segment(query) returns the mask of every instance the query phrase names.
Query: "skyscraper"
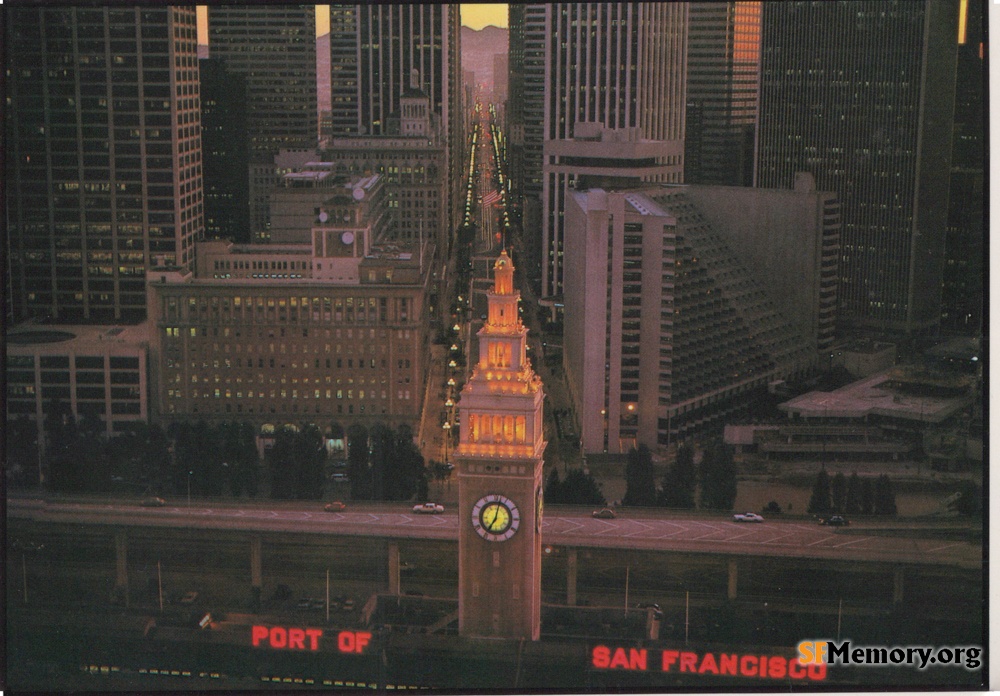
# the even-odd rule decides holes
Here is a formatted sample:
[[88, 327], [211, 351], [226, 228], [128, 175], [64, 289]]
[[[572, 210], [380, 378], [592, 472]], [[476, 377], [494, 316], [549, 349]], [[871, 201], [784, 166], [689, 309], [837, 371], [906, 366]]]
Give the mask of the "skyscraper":
[[146, 274], [153, 265], [190, 267], [194, 258], [194, 240], [203, 233], [200, 106], [195, 7], [35, 7], [19, 6], [5, 12], [8, 56], [7, 147], [7, 216], [10, 268], [8, 317], [15, 321], [46, 314], [61, 322], [141, 321], [146, 315]]
[[387, 134], [390, 118], [398, 116], [402, 95], [410, 86], [416, 69], [417, 87], [429, 97], [432, 111], [440, 118], [444, 139], [448, 146], [449, 198], [446, 204], [451, 229], [458, 224], [458, 189], [461, 183], [464, 142], [461, 101], [460, 20], [458, 6], [443, 4], [373, 4], [369, 5], [331, 5], [331, 54], [332, 136]]
[[200, 64], [202, 103], [202, 141], [204, 165], [205, 231], [207, 237], [226, 238], [238, 243], [249, 243], [251, 239], [249, 192], [247, 182], [250, 155], [247, 126], [247, 92], [245, 76], [228, 72], [218, 58], [202, 58]]
[[763, 4], [762, 67], [756, 186], [789, 189], [796, 171], [809, 171], [815, 175], [817, 188], [838, 193], [842, 214], [842, 254], [840, 268], [840, 317], [854, 327], [882, 332], [917, 332], [933, 328], [939, 323], [955, 88], [958, 0], [926, 0], [918, 2], [776, 2]]
[[685, 142], [685, 183], [749, 186], [752, 182], [754, 133], [757, 115], [760, 50], [761, 2], [694, 2], [689, 5], [689, 20], [687, 66], [687, 110]]
[[[553, 297], [562, 293], [563, 195], [566, 179], [557, 173], [544, 174], [544, 141], [573, 139], [576, 123], [593, 122], [612, 129], [639, 128], [644, 139], [681, 143], [684, 134], [685, 70], [688, 7], [686, 3], [632, 3], [564, 3], [526, 6], [516, 41], [524, 46], [524, 94], [523, 98], [525, 190], [529, 197], [537, 191], [541, 196], [541, 295]], [[670, 164], [676, 170], [663, 180], [681, 182], [683, 174], [683, 154], [678, 154]], [[540, 192], [533, 182], [541, 178]], [[545, 48], [541, 57], [537, 46]]]
[[282, 149], [315, 149], [318, 138], [318, 100], [316, 66], [315, 5], [213, 5], [208, 9], [210, 55], [223, 61], [226, 71], [244, 76], [247, 84], [247, 121], [251, 151], [249, 182], [252, 227], [258, 240], [267, 239], [268, 195], [275, 182], [273, 157]]

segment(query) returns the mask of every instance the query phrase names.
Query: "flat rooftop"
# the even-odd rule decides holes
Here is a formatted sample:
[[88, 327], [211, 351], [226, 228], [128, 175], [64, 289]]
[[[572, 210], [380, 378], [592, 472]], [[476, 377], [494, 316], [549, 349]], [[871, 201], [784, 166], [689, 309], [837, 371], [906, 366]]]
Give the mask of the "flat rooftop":
[[968, 403], [968, 396], [949, 397], [907, 394], [891, 387], [890, 383], [895, 374], [893, 369], [888, 369], [831, 392], [813, 391], [794, 398], [779, 405], [780, 410], [806, 418], [838, 418], [861, 419], [869, 415], [876, 415], [928, 423], [940, 423], [959, 411]]

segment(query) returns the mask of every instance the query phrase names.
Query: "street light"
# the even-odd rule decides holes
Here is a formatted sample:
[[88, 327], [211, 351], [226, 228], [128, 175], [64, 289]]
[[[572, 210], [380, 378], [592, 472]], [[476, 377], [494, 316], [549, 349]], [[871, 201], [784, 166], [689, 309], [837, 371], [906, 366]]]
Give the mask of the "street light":
[[190, 509], [191, 503], [191, 476], [193, 475], [193, 471], [189, 469], [187, 480], [187, 504]]
[[450, 437], [450, 431], [453, 425], [449, 422], [445, 422], [442, 426], [444, 433], [444, 463], [447, 464], [448, 462], [448, 448]]

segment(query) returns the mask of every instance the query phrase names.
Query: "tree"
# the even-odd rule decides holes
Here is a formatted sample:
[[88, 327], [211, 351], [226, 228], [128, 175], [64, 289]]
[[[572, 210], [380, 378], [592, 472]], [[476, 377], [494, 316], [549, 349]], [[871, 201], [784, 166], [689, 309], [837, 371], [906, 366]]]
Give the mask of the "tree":
[[367, 428], [357, 422], [347, 428], [348, 470], [352, 499], [359, 500], [372, 499], [372, 478], [369, 469], [369, 434]]
[[847, 494], [847, 481], [842, 472], [837, 472], [832, 479], [830, 489], [832, 510], [841, 513], [845, 511]]
[[597, 505], [602, 506], [608, 504], [605, 499], [596, 480], [590, 473], [586, 473], [581, 469], [571, 469], [560, 486], [566, 504], [585, 505]]
[[394, 453], [389, 479], [386, 488], [386, 499], [393, 500], [409, 500], [415, 496], [421, 500], [426, 500], [428, 494], [427, 471], [423, 457], [415, 442], [411, 428], [405, 424], [396, 429]]
[[546, 481], [544, 489], [544, 499], [550, 504], [561, 504], [565, 502], [563, 498], [562, 485], [557, 468], [553, 467]]
[[844, 509], [844, 512], [848, 514], [858, 514], [861, 510], [861, 495], [862, 487], [861, 480], [856, 471], [851, 476], [847, 481]]
[[646, 445], [642, 444], [638, 449], [634, 448], [627, 454], [626, 473], [626, 492], [622, 501], [624, 505], [637, 506], [652, 506], [656, 504], [657, 493], [651, 452]]
[[821, 468], [818, 473], [807, 509], [807, 513], [818, 514], [824, 514], [831, 511], [830, 487], [829, 478], [825, 468]]
[[297, 433], [293, 447], [295, 468], [296, 496], [299, 500], [321, 499], [323, 494], [324, 476], [324, 465], [326, 457], [326, 452], [323, 446], [322, 434], [314, 423], [303, 426]]
[[895, 496], [890, 480], [887, 475], [883, 474], [876, 479], [874, 490], [874, 507], [873, 512], [877, 515], [895, 515], [897, 511]]
[[861, 479], [861, 488], [860, 501], [861, 499], [860, 512], [863, 514], [872, 514], [874, 510], [874, 494], [872, 482], [871, 478]]
[[674, 508], [695, 508], [696, 472], [694, 462], [694, 451], [690, 445], [684, 445], [678, 449], [675, 460], [670, 467], [664, 477], [662, 490], [660, 496], [661, 505]]
[[36, 425], [34, 421], [25, 414], [10, 423], [6, 437], [5, 450], [8, 480], [15, 485], [30, 485], [39, 483], [39, 445]]
[[294, 462], [294, 458], [297, 430], [291, 426], [285, 425], [278, 428], [275, 434], [273, 447], [267, 452], [267, 460], [271, 478], [271, 498], [276, 499], [291, 499], [295, 497], [297, 477], [297, 468]]
[[737, 494], [736, 468], [731, 452], [722, 443], [718, 443], [705, 452], [700, 466], [701, 482], [700, 505], [704, 508], [723, 510], [732, 510]]
[[982, 513], [983, 505], [983, 495], [981, 490], [977, 484], [972, 481], [966, 480], [961, 482], [959, 490], [956, 497], [949, 503], [949, 509], [963, 516], [977, 516]]

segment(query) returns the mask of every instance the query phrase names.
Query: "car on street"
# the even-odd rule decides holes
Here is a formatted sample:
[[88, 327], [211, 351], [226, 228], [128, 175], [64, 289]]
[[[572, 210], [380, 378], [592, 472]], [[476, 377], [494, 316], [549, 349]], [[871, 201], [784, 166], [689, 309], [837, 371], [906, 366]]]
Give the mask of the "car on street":
[[444, 506], [432, 502], [428, 502], [423, 504], [415, 505], [412, 509], [414, 513], [423, 514], [439, 514], [444, 512]]
[[598, 519], [615, 519], [616, 515], [615, 511], [609, 508], [603, 508], [603, 509], [592, 512], [592, 517]]
[[747, 512], [743, 513], [738, 513], [733, 516], [733, 522], [754, 522], [759, 523], [764, 521], [764, 518], [758, 514], [751, 512]]
[[324, 511], [329, 512], [339, 512], [345, 510], [347, 506], [345, 503], [338, 501], [333, 502], [329, 503], [324, 506]]
[[347, 474], [337, 472], [339, 473], [334, 473], [330, 475], [330, 480], [336, 483], [345, 483], [349, 481]]
[[166, 503], [164, 499], [159, 497], [148, 497], [143, 499], [141, 503], [142, 507], [163, 507]]
[[850, 522], [846, 517], [839, 515], [833, 515], [826, 518], [821, 518], [819, 522], [821, 525], [834, 526], [849, 526]]
[[311, 599], [307, 598], [302, 598], [297, 601], [296, 608], [299, 610], [309, 610], [311, 607]]
[[179, 600], [180, 604], [190, 605], [194, 603], [197, 599], [200, 594], [196, 591], [189, 591], [184, 594]]
[[640, 602], [635, 606], [639, 609], [652, 609], [656, 611], [660, 611], [660, 604], [653, 602]]

